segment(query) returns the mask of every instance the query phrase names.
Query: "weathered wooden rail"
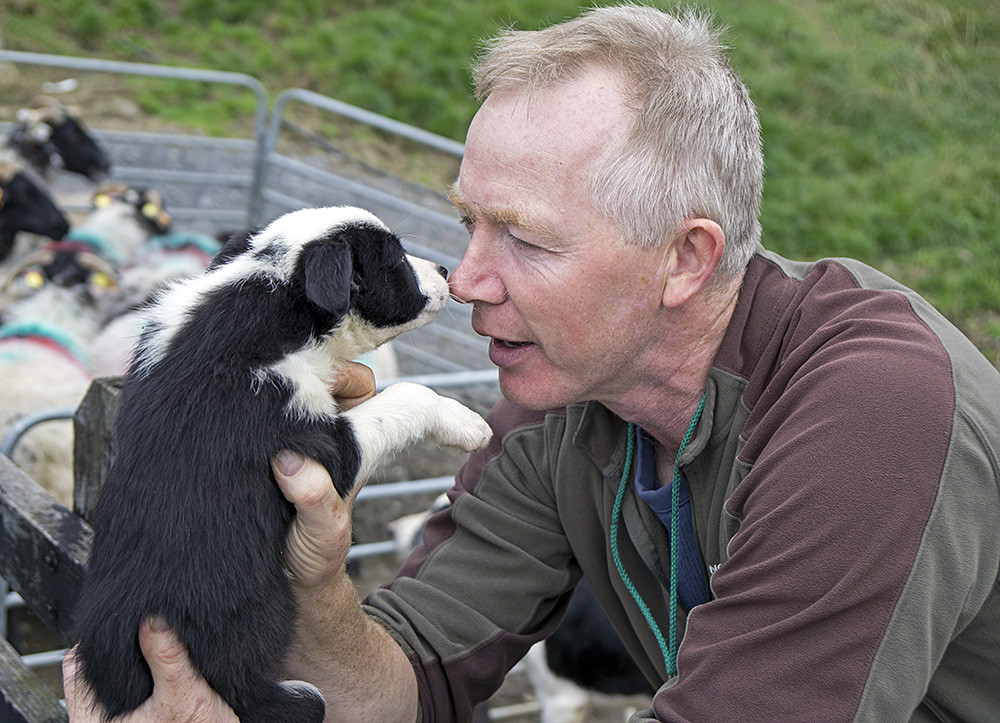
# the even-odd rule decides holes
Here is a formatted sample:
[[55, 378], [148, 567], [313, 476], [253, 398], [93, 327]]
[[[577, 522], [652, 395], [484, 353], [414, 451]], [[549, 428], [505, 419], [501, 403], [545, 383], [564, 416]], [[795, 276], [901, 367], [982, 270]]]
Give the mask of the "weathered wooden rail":
[[[36, 616], [68, 645], [72, 639], [73, 612], [83, 578], [92, 532], [86, 520], [93, 507], [101, 481], [114, 456], [113, 422], [119, 388], [118, 379], [99, 379], [93, 383], [75, 415], [75, 511], [60, 504], [5, 456], [0, 455], [0, 574], [21, 597]], [[68, 720], [55, 692], [30, 669], [7, 641], [0, 638], [0, 723], [45, 723]]]

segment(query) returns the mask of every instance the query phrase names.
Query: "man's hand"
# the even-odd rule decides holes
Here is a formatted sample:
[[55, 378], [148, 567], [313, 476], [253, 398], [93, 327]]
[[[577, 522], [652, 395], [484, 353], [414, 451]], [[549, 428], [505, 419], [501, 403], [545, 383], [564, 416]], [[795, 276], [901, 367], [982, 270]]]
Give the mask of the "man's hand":
[[319, 687], [327, 702], [327, 720], [348, 720], [415, 721], [418, 699], [415, 671], [401, 648], [380, 624], [371, 620], [362, 609], [354, 584], [346, 572], [345, 565], [351, 542], [351, 511], [359, 484], [345, 500], [337, 494], [327, 470], [317, 462], [293, 452], [281, 452], [272, 465], [279, 488], [297, 510], [288, 535], [285, 559], [298, 605], [297, 631], [286, 665], [286, 673], [291, 678], [305, 680]]
[[[144, 622], [139, 631], [139, 644], [152, 672], [155, 684], [152, 696], [136, 710], [120, 719], [121, 723], [163, 723], [169, 721], [189, 723], [238, 723], [238, 718], [221, 697], [212, 690], [204, 679], [192, 666], [183, 645], [162, 619], [154, 619]], [[62, 666], [66, 703], [69, 720], [73, 723], [103, 723], [106, 719], [101, 710], [94, 705], [93, 695], [80, 674], [75, 654], [71, 650], [65, 658]]]
[[[296, 507], [296, 514], [288, 533], [285, 563], [297, 585], [306, 589], [328, 581], [343, 571], [351, 542], [351, 512], [355, 496], [362, 486], [358, 484], [346, 500], [338, 496], [326, 468], [294, 451], [284, 450], [273, 460], [272, 467], [277, 483], [283, 494]], [[337, 371], [330, 391], [342, 409], [350, 409], [375, 396], [375, 378], [371, 369], [362, 363], [349, 363]]]
[[360, 484], [345, 501], [339, 496], [326, 469], [319, 463], [296, 452], [286, 450], [280, 453], [273, 462], [272, 467], [278, 485], [283, 494], [297, 509], [288, 533], [285, 563], [292, 576], [294, 584], [303, 588], [309, 588], [329, 581], [343, 571], [351, 542], [351, 509]]
[[346, 410], [354, 407], [373, 397], [376, 392], [376, 387], [374, 373], [368, 366], [358, 362], [349, 362], [336, 371], [331, 386], [330, 391], [342, 409]]

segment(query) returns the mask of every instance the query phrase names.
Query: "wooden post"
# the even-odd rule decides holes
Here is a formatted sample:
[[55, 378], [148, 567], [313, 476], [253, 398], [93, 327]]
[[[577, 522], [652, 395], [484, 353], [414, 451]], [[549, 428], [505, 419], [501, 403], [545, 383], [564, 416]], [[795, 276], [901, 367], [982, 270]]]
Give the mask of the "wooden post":
[[[92, 531], [86, 520], [94, 506], [101, 483], [111, 464], [116, 450], [113, 433], [120, 383], [119, 379], [99, 379], [92, 384], [75, 416], [75, 478], [74, 504], [80, 514], [65, 508], [5, 456], [0, 455], [0, 575], [42, 621], [66, 643], [72, 642], [73, 613], [85, 573], [85, 565], [92, 538]], [[4, 640], [0, 639], [0, 723], [65, 723], [67, 717], [55, 694], [23, 663], [19, 654]]]
[[100, 487], [110, 468], [117, 451], [114, 428], [122, 382], [121, 378], [96, 378], [89, 388], [74, 417], [74, 508], [78, 515], [88, 521], [96, 503]]

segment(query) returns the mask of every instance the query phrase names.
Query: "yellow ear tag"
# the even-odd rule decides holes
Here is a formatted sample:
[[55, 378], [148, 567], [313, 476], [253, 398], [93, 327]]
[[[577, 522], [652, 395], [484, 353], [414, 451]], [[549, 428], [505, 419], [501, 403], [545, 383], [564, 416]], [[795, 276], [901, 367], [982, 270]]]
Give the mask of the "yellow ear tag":
[[160, 209], [156, 204], [151, 202], [147, 202], [142, 206], [141, 211], [142, 215], [148, 218], [155, 219], [159, 215]]
[[23, 276], [24, 282], [28, 288], [35, 290], [42, 288], [45, 284], [45, 279], [42, 273], [36, 269], [32, 269], [25, 272]]
[[93, 204], [95, 208], [103, 208], [109, 206], [113, 202], [113, 198], [109, 195], [105, 193], [101, 193], [96, 195], [93, 199]]
[[115, 285], [113, 279], [105, 272], [96, 271], [90, 275], [90, 282], [95, 288], [106, 289], [111, 288]]

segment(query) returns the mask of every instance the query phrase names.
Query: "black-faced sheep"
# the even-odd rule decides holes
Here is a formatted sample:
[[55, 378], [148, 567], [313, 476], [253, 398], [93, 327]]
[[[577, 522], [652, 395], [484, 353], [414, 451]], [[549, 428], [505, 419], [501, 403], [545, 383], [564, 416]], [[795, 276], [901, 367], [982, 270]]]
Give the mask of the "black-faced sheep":
[[66, 218], [47, 191], [32, 178], [22, 167], [12, 163], [0, 163], [0, 263], [9, 256], [13, 250], [19, 233], [37, 234], [52, 239], [61, 239], [69, 230], [69, 225]]
[[87, 245], [96, 253], [118, 269], [130, 266], [152, 237], [169, 233], [172, 221], [161, 196], [157, 190], [131, 186], [120, 182], [106, 182], [97, 188], [92, 197], [92, 209], [87, 217], [68, 232], [66, 239]]
[[32, 107], [20, 110], [17, 115], [17, 122], [4, 139], [3, 147], [6, 154], [28, 165], [43, 178], [47, 178], [57, 159], [62, 168], [68, 171], [81, 174], [95, 181], [107, 175], [111, 166], [110, 159], [105, 151], [83, 126], [81, 121], [55, 100], [47, 97], [40, 97], [34, 102]]
[[[84, 246], [66, 242], [54, 242], [22, 258], [10, 268], [0, 290], [2, 321], [0, 325], [0, 374], [5, 381], [0, 387], [0, 432], [5, 432], [23, 415], [43, 409], [78, 405], [92, 380], [89, 346], [97, 333], [103, 304], [115, 285], [115, 270]], [[42, 423], [22, 437], [13, 454], [13, 460], [60, 502], [71, 506], [73, 489], [72, 424], [69, 420]]]

